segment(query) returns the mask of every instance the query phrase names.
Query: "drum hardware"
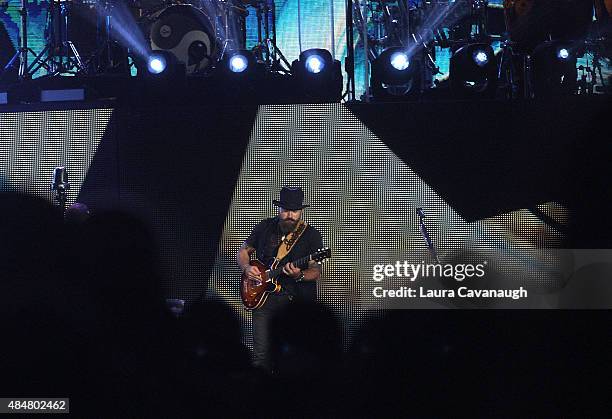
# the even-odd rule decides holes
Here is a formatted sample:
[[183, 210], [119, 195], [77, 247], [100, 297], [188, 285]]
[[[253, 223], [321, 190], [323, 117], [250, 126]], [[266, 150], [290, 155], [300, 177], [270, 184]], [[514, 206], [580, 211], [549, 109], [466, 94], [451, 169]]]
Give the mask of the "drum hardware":
[[[19, 69], [18, 76], [20, 80], [29, 79], [42, 67], [48, 72], [48, 77], [66, 73], [75, 74], [84, 70], [85, 66], [75, 45], [67, 36], [67, 30], [70, 24], [69, 12], [65, 1], [53, 0], [49, 3], [47, 29], [48, 34], [45, 48], [37, 55], [28, 45], [27, 29], [28, 19], [27, 0], [22, 0], [19, 12], [21, 16], [20, 41], [20, 47], [15, 55], [6, 66], [0, 77], [19, 60]], [[28, 66], [28, 53], [36, 56]]]
[[[369, 61], [372, 51], [367, 24], [367, 11], [368, 5], [366, 1], [358, 0], [356, 2], [356, 7], [359, 11], [362, 18], [361, 22], [361, 26], [357, 26], [361, 29], [361, 40], [363, 45], [364, 55], [366, 58], [364, 61], [364, 80], [370, 80], [371, 74], [371, 65], [375, 61]], [[365, 82], [365, 91], [360, 99], [369, 102], [373, 99], [371, 82]]]
[[[352, 9], [353, 23], [360, 33], [360, 41], [357, 46], [360, 46], [367, 50], [367, 56], [369, 61], [372, 62], [377, 58], [381, 51], [375, 47], [383, 44], [380, 42], [383, 38], [388, 39], [388, 35], [382, 35], [386, 28], [380, 28], [380, 36], [378, 40], [369, 34], [367, 30], [367, 15], [363, 14], [362, 8], [360, 5], [360, 0], [352, 1]], [[363, 9], [365, 12], [366, 10], [367, 4]]]
[[[0, 80], [12, 68], [18, 64], [18, 80], [23, 80], [30, 79], [34, 72], [31, 71], [31, 67], [28, 67], [28, 54], [32, 54], [35, 58], [33, 65], [37, 62], [38, 58], [36, 53], [28, 46], [28, 33], [27, 29], [28, 23], [28, 17], [27, 0], [21, 0], [19, 11], [20, 17], [20, 26], [19, 47], [13, 57], [8, 62], [0, 74]], [[47, 66], [45, 62], [43, 66]], [[50, 68], [46, 67], [47, 71]]]
[[345, 61], [345, 70], [347, 74], [346, 96], [348, 102], [355, 102], [355, 79], [354, 36], [354, 30], [353, 9], [354, 5], [353, 0], [345, 0], [345, 16], [346, 18], [345, 23], [346, 33], [347, 55]]
[[[595, 39], [589, 39], [585, 42], [586, 54], [592, 55], [590, 67], [587, 59], [587, 66], [579, 66], [578, 70], [582, 71], [582, 76], [578, 83], [579, 85], [579, 91], [582, 93], [592, 94], [598, 92], [609, 92], [611, 87], [604, 77], [603, 70], [602, 60], [605, 60], [606, 42], [605, 38], [599, 38]], [[602, 86], [598, 86], [598, 74], [601, 85]], [[589, 82], [587, 75], [591, 77]]]
[[236, 50], [236, 46], [233, 38], [231, 37], [230, 32], [229, 20], [230, 18], [230, 5], [228, 5], [226, 0], [219, 0], [220, 3], [223, 10], [222, 17], [223, 18], [224, 38], [223, 44], [220, 56], [220, 61], [224, 58], [226, 51]]
[[409, 4], [406, 2], [398, 1], [396, 16], [392, 15], [392, 10], [389, 5], [383, 4], [382, 10], [384, 18], [387, 22], [388, 26], [395, 25], [395, 38], [399, 45], [406, 45], [411, 42], [414, 34], [418, 31], [418, 27], [422, 22], [421, 10], [415, 5]]
[[472, 22], [475, 22], [476, 32], [475, 40], [480, 41], [486, 41], [490, 35], [488, 25], [488, 15], [487, 17], [488, 0], [471, 0], [471, 12]]
[[121, 46], [114, 38], [116, 16], [114, 18], [114, 8], [119, 6], [115, 4], [115, 0], [98, 0], [95, 6], [99, 12], [101, 11], [101, 19], [98, 19], [98, 26], [97, 30], [98, 36], [98, 46], [96, 50], [85, 63], [85, 67], [88, 71], [99, 74], [106, 73], [125, 73], [129, 72], [127, 50]]
[[[591, 67], [587, 65], [587, 66], [580, 65], [578, 68], [580, 78], [577, 84], [577, 91], [580, 96], [586, 94], [593, 95], [595, 86], [597, 79], [597, 74], [595, 69]], [[589, 83], [587, 75], [589, 75], [591, 79]]]
[[[240, 22], [245, 22], [244, 18], [248, 15], [248, 11], [244, 8], [232, 4], [232, 0], [218, 0], [217, 4], [220, 10], [223, 33], [219, 33], [219, 30], [216, 31], [219, 41], [222, 45], [219, 61], [223, 60], [227, 52], [246, 48], [246, 27], [242, 24], [240, 24], [240, 32], [236, 26]], [[237, 31], [242, 33], [241, 39], [236, 39], [238, 35]]]
[[47, 30], [47, 42], [45, 47], [30, 66], [32, 75], [42, 67], [48, 71], [48, 76], [54, 76], [67, 73], [72, 74], [76, 74], [84, 71], [86, 67], [78, 50], [72, 40], [68, 39], [68, 29], [71, 22], [70, 9], [69, 11], [70, 3], [62, 0], [51, 0], [49, 4]]
[[271, 71], [275, 71], [287, 73], [291, 72], [291, 65], [286, 58], [278, 46], [276, 40], [276, 17], [275, 4], [274, 0], [257, 0], [255, 6], [257, 14], [258, 30], [258, 41], [254, 49], [255, 54], [259, 61], [264, 62]]
[[[520, 93], [520, 86], [517, 78], [516, 61], [516, 57], [520, 58], [524, 68], [525, 58], [521, 55], [515, 55], [514, 48], [515, 44], [511, 40], [506, 40], [500, 43], [501, 50], [499, 58], [498, 73], [498, 79], [501, 83], [500, 88], [504, 93], [506, 99], [510, 100], [518, 98]], [[527, 95], [526, 90], [522, 94]], [[523, 67], [523, 75], [525, 70]]]

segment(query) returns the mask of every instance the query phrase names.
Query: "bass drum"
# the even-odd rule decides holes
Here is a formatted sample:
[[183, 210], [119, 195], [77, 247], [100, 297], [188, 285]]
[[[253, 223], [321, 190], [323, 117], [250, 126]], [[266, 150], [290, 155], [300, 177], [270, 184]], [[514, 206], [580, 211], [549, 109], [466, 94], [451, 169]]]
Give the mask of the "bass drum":
[[171, 52], [181, 63], [185, 64], [187, 74], [192, 74], [204, 71], [210, 67], [216, 59], [219, 50], [212, 21], [205, 12], [190, 5], [172, 5], [159, 11], [148, 17], [150, 24], [150, 41], [152, 50], [162, 50]]

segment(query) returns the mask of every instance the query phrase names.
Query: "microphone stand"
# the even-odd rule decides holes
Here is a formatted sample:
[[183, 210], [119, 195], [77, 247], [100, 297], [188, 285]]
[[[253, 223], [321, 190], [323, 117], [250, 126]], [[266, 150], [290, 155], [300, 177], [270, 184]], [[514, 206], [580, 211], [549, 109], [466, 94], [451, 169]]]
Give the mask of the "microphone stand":
[[421, 233], [426, 243], [429, 250], [430, 254], [439, 265], [440, 263], [435, 247], [428, 233], [426, 226], [424, 222], [425, 214], [422, 208], [417, 208], [416, 211], [419, 218], [419, 225]]
[[68, 181], [68, 175], [64, 166], [59, 166], [54, 169], [52, 182], [51, 186], [51, 190], [55, 192], [55, 199], [59, 202], [62, 213], [62, 216], [65, 217], [68, 191], [70, 188], [70, 184]]

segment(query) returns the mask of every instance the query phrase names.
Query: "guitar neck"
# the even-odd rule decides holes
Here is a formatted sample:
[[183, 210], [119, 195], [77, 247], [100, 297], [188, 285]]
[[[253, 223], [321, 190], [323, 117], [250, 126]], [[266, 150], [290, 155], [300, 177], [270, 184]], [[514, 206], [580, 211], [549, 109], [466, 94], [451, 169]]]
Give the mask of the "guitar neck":
[[[290, 262], [292, 263], [297, 267], [301, 269], [306, 269], [304, 268], [308, 267], [308, 263], [312, 258], [313, 255], [308, 255], [308, 256], [295, 260], [297, 261]], [[285, 264], [281, 266], [274, 269], [269, 270], [268, 274], [270, 278], [274, 278], [282, 273], [283, 269], [287, 264]]]

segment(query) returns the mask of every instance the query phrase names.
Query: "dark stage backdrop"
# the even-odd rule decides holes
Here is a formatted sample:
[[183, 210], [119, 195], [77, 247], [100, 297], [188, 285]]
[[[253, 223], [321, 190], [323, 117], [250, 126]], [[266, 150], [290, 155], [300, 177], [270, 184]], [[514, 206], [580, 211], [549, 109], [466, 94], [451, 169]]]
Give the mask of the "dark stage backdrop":
[[[319, 105], [92, 109], [0, 113], [0, 190], [19, 189], [50, 198], [49, 187], [53, 166], [66, 164], [72, 185], [69, 204], [77, 199], [95, 209], [122, 208], [140, 214], [152, 227], [159, 243], [167, 297], [184, 299], [190, 304], [206, 299], [221, 299], [230, 305], [242, 320], [247, 344], [251, 336], [250, 314], [242, 309], [238, 292], [239, 271], [234, 261], [237, 250], [259, 219], [276, 215], [272, 203], [282, 185], [300, 185], [305, 189], [307, 202], [313, 206], [305, 211], [305, 219], [321, 231], [325, 245], [332, 248], [333, 258], [323, 267], [323, 280], [318, 283], [318, 299], [332, 308], [344, 322], [346, 343], [364, 320], [389, 308], [496, 307], [557, 307], [565, 284], [576, 266], [548, 248], [564, 245], [570, 222], [568, 208], [575, 188], [567, 179], [582, 179], [586, 155], [581, 144], [589, 140], [588, 120], [600, 117], [606, 106], [597, 106], [578, 115], [570, 105], [555, 110], [565, 123], [557, 128], [539, 127], [534, 132], [515, 122], [503, 128], [503, 135], [481, 135], [480, 125], [466, 122], [475, 109], [461, 104], [446, 104], [447, 110], [455, 109], [454, 123], [437, 122], [426, 116], [436, 104], [362, 108], [335, 104]], [[374, 298], [374, 266], [406, 261], [415, 264], [432, 262], [419, 228], [416, 209], [420, 207], [427, 213], [426, 223], [442, 263], [468, 262], [486, 265], [487, 280], [503, 281], [511, 287], [525, 285], [530, 289], [529, 298], [518, 300]], [[419, 278], [417, 282], [442, 290], [473, 283]], [[541, 110], [538, 104], [512, 110], [515, 121], [524, 121]], [[395, 277], [381, 282], [388, 290], [411, 284], [408, 279]], [[532, 136], [508, 142], [513, 134]], [[476, 109], [487, 117], [487, 103]]]

